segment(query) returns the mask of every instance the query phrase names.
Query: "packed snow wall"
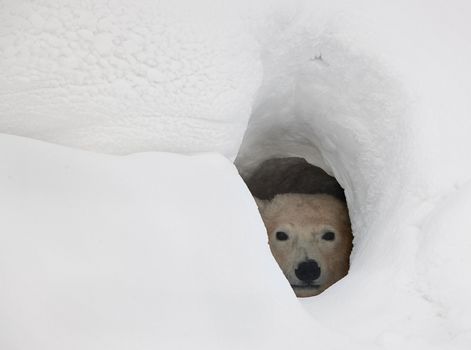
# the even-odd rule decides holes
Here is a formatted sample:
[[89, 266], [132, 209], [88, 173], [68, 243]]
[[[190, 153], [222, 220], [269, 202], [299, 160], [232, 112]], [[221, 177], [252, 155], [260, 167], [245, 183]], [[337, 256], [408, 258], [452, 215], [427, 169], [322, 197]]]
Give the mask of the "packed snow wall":
[[[353, 337], [388, 348], [466, 348], [471, 342], [468, 330], [470, 303], [463, 301], [471, 286], [470, 281], [465, 277], [471, 266], [466, 252], [470, 249], [469, 224], [461, 210], [441, 214], [443, 201], [460, 202], [468, 193], [471, 165], [467, 151], [469, 147], [466, 134], [470, 131], [470, 100], [466, 95], [471, 83], [470, 70], [462, 66], [464, 57], [470, 57], [470, 45], [462, 40], [470, 29], [460, 12], [469, 7], [463, 2], [451, 8], [445, 4], [416, 2], [411, 6], [401, 2], [392, 5], [361, 2], [351, 7], [341, 1], [326, 7], [320, 6], [292, 17], [292, 22], [263, 40], [261, 59], [264, 70], [264, 79], [254, 104], [254, 108], [236, 163], [243, 174], [248, 173], [262, 160], [269, 157], [300, 156], [332, 173], [345, 188], [355, 236], [349, 275], [323, 295], [301, 302], [311, 314], [334, 329], [340, 328]], [[463, 228], [453, 233], [459, 236], [448, 240], [444, 222], [461, 222]]]
[[[272, 156], [300, 155], [336, 176], [346, 191], [355, 237], [350, 274], [322, 295], [300, 302], [312, 320], [307, 322], [285, 288], [276, 282], [277, 274], [264, 265], [259, 275], [266, 275], [269, 287], [259, 293], [274, 293], [267, 303], [286, 302], [289, 323], [308, 323], [306, 337], [276, 337], [272, 344], [310, 345], [314, 334], [320, 346], [344, 349], [346, 338], [351, 348], [469, 349], [470, 345], [471, 284], [469, 279], [471, 239], [469, 218], [471, 165], [469, 155], [471, 73], [467, 65], [471, 58], [468, 21], [469, 5], [465, 2], [419, 1], [375, 2], [319, 1], [291, 4], [281, 2], [235, 3], [144, 2], [110, 1], [104, 2], [0, 1], [0, 90], [0, 131], [99, 152], [125, 154], [141, 151], [165, 151], [182, 153], [219, 152], [235, 162], [241, 173], [249, 173], [258, 162]], [[212, 345], [239, 345], [236, 333], [211, 330], [221, 337]], [[266, 331], [240, 332], [241, 344], [261, 343]], [[243, 307], [229, 303], [228, 312], [247, 310], [262, 297], [258, 294], [241, 300]], [[230, 183], [246, 198], [228, 210], [249, 206], [251, 199], [240, 181]], [[196, 206], [202, 195], [174, 187], [176, 198], [190, 195]], [[202, 309], [191, 310], [191, 306], [175, 312], [181, 316], [189, 309], [189, 319], [197, 321]], [[199, 246], [194, 237], [179, 229], [185, 244]], [[230, 288], [223, 284], [213, 291], [215, 300]], [[10, 163], [15, 157], [6, 140], [4, 150]], [[263, 308], [257, 327], [272, 316]], [[178, 325], [172, 323], [166, 331], [176, 336]], [[160, 159], [161, 164], [177, 170], [174, 162]], [[126, 340], [131, 343], [139, 330], [134, 330]], [[208, 328], [202, 327], [202, 338], [209, 337]], [[261, 264], [256, 258], [243, 256], [252, 263]], [[197, 283], [187, 288], [198, 291], [201, 286]], [[264, 234], [259, 222], [255, 231]], [[236, 273], [237, 281], [249, 284]], [[17, 161], [29, 163], [27, 155]], [[206, 203], [208, 211], [218, 205]], [[138, 312], [132, 315], [137, 319], [145, 316]], [[157, 198], [149, 203], [163, 205]], [[223, 171], [220, 176], [236, 176]]]
[[[336, 2], [299, 13], [263, 39], [261, 58], [264, 69], [264, 80], [258, 92], [253, 111], [236, 163], [243, 174], [249, 174], [261, 160], [272, 157], [301, 156], [333, 174], [345, 188], [355, 236], [349, 275], [323, 295], [302, 302], [313, 317], [366, 342], [374, 340], [378, 347], [395, 348], [464, 348], [471, 343], [467, 315], [471, 308], [464, 296], [471, 289], [471, 282], [465, 277], [471, 266], [466, 251], [470, 250], [469, 223], [461, 210], [441, 214], [443, 201], [460, 202], [468, 193], [471, 165], [467, 151], [470, 147], [466, 134], [471, 130], [469, 90], [471, 81], [470, 72], [463, 64], [464, 57], [470, 57], [470, 44], [463, 41], [470, 29], [460, 12], [470, 7], [463, 2], [453, 7], [437, 2], [433, 4], [418, 1], [411, 6], [401, 2], [395, 4], [360, 2], [350, 6], [342, 2]], [[448, 240], [444, 222], [461, 222], [463, 228], [453, 233], [459, 236]]]
[[240, 144], [251, 108], [252, 99], [261, 77], [256, 43], [229, 9], [214, 1], [191, 2], [182, 0], [157, 2], [148, 0], [132, 3], [126, 0], [98, 1], [39, 1], [0, 1], [0, 50], [1, 107], [0, 130], [5, 133], [20, 135], [79, 148], [113, 154], [124, 154], [154, 150], [187, 153], [217, 151], [229, 157], [234, 157]]

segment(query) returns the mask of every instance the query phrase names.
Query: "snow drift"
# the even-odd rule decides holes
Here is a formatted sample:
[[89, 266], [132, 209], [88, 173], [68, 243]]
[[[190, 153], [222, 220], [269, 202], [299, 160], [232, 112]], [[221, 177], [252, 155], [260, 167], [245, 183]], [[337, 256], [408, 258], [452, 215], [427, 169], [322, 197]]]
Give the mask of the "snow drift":
[[214, 1], [204, 1], [193, 4], [189, 1], [139, 1], [134, 3], [124, 0], [100, 1], [54, 1], [34, 2], [20, 1], [0, 1], [0, 81], [1, 131], [95, 151], [118, 154], [155, 150], [191, 153], [218, 150], [230, 158], [236, 155], [250, 111], [253, 95], [261, 77], [260, 64], [257, 59], [256, 43], [228, 9]]
[[[191, 157], [160, 153], [139, 154], [126, 157], [114, 157], [72, 150], [36, 141], [3, 135], [0, 139], [0, 165], [2, 228], [0, 251], [0, 343], [3, 349], [145, 349], [158, 347], [168, 349], [196, 348], [227, 349], [288, 345], [292, 342], [283, 335], [288, 331], [300, 339], [311, 330], [313, 323], [299, 306], [267, 248], [262, 225], [255, 206], [235, 168], [227, 159], [215, 154], [209, 154]], [[330, 331], [323, 330], [326, 338]]]
[[[471, 346], [470, 257], [471, 241], [469, 220], [471, 165], [469, 155], [471, 70], [467, 66], [471, 58], [469, 7], [466, 1], [398, 1], [391, 3], [364, 0], [351, 4], [346, 1], [244, 4], [207, 2], [197, 4], [111, 1], [106, 3], [0, 2], [0, 131], [101, 152], [124, 154], [140, 151], [218, 152], [234, 160], [241, 173], [248, 173], [262, 159], [273, 156], [302, 156], [335, 175], [346, 191], [355, 237], [350, 274], [320, 296], [297, 302], [269, 254], [255, 206], [230, 164], [216, 155], [192, 157], [157, 154], [136, 155], [123, 158], [86, 153], [2, 135], [1, 206], [7, 220], [2, 221], [2, 280], [6, 282], [0, 302], [2, 331], [0, 341], [5, 348], [62, 348], [71, 342], [79, 347], [128, 346], [143, 348], [152, 346], [276, 348], [310, 346], [362, 349], [467, 349]], [[189, 282], [178, 277], [189, 268], [193, 273]], [[85, 288], [86, 299], [77, 296], [75, 287]], [[69, 270], [82, 277], [76, 281], [66, 274]], [[162, 214], [157, 222], [152, 220], [154, 209]], [[33, 280], [42, 290], [36, 294]], [[51, 305], [57, 295], [60, 306]]]

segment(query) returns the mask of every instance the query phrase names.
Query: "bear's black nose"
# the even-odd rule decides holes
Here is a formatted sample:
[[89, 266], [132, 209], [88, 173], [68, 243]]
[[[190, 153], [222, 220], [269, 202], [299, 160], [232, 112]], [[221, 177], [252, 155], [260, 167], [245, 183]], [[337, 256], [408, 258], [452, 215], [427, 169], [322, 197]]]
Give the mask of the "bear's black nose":
[[308, 261], [301, 262], [295, 270], [295, 274], [299, 280], [300, 280], [308, 284], [320, 277], [321, 272], [320, 268], [318, 264], [315, 260], [306, 260]]

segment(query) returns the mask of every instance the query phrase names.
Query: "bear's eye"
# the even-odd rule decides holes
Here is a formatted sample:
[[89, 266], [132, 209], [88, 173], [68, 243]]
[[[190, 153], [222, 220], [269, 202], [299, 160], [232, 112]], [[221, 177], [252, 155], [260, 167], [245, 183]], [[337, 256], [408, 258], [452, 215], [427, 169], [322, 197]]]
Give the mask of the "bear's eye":
[[335, 233], [330, 231], [329, 231], [325, 233], [324, 233], [322, 237], [322, 239], [329, 241], [333, 241], [335, 238]]
[[285, 232], [279, 231], [277, 233], [276, 231], [276, 236], [277, 240], [284, 241], [288, 240], [289, 236]]

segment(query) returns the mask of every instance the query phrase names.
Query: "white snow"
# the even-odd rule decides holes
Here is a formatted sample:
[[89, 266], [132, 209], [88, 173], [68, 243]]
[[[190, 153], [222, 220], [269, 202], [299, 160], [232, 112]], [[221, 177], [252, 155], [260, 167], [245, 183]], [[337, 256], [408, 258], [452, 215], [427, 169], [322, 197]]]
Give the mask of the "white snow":
[[187, 153], [217, 151], [231, 158], [235, 157], [249, 117], [254, 93], [261, 79], [261, 72], [256, 41], [228, 9], [214, 1], [159, 1], [147, 0], [131, 3], [125, 0], [60, 2], [59, 1], [0, 1], [0, 128], [2, 132], [30, 137], [84, 149], [116, 154], [155, 150]]
[[[470, 113], [471, 70], [464, 64], [463, 57], [471, 58], [471, 44], [463, 40], [471, 31], [464, 9], [471, 9], [462, 2], [451, 8], [448, 4], [417, 2], [412, 6], [410, 2], [382, 3], [380, 8], [372, 2], [357, 2], [353, 5], [342, 3], [341, 11], [330, 8], [331, 14], [306, 11], [298, 15], [281, 34], [268, 39], [262, 54], [265, 77], [254, 106], [254, 111], [236, 163], [245, 173], [266, 156], [303, 156], [331, 171], [345, 187], [355, 235], [350, 275], [321, 296], [303, 301], [306, 308], [314, 317], [360, 342], [356, 347], [424, 349], [466, 349], [471, 347], [471, 303], [461, 295], [471, 293], [469, 248], [471, 244], [469, 220], [458, 218], [462, 210], [469, 211], [467, 190], [471, 176], [471, 162], [469, 157], [471, 124]], [[460, 204], [452, 204], [455, 196], [461, 197]]]
[[[286, 334], [297, 337], [301, 343], [310, 345], [334, 335], [305, 314], [267, 248], [263, 225], [253, 200], [235, 168], [228, 160], [217, 154], [205, 154], [193, 157], [163, 153], [144, 153], [121, 157], [90, 153], [3, 134], [0, 138], [0, 169], [2, 228], [0, 251], [0, 343], [3, 349], [148, 349], [153, 348], [178, 349], [186, 348], [233, 349], [257, 347], [289, 347], [292, 341]], [[303, 339], [315, 327], [324, 331], [317, 339]]]
[[59, 3], [47, 0], [39, 2], [0, 1], [0, 132], [106, 153], [125, 154], [142, 151], [167, 151], [177, 153], [218, 152], [234, 162], [242, 173], [248, 173], [264, 157], [292, 155], [303, 156], [335, 175], [346, 190], [355, 237], [350, 274], [318, 297], [297, 301], [268, 251], [263, 227], [252, 199], [229, 161], [213, 153], [193, 157], [167, 153], [145, 153], [122, 157], [92, 153], [7, 135], [0, 136], [0, 209], [2, 213], [0, 255], [0, 344], [2, 349], [125, 348], [211, 348], [440, 349], [471, 349], [471, 223], [468, 213], [471, 207], [471, 98], [470, 4], [463, 0], [362, 1], [234, 2], [108, 1]]

